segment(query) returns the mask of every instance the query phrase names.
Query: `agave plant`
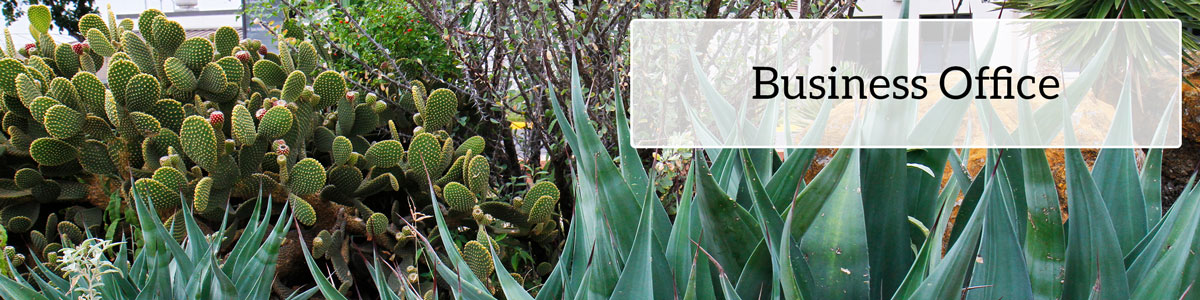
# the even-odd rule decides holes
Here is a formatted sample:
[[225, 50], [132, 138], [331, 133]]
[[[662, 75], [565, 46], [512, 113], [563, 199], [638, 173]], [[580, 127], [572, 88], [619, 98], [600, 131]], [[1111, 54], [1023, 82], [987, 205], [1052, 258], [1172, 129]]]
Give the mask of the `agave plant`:
[[[1200, 259], [1191, 253], [1200, 249], [1200, 195], [1191, 184], [1165, 216], [1160, 212], [1158, 182], [1162, 151], [1154, 149], [1139, 169], [1132, 149], [1104, 149], [1090, 172], [1079, 150], [1067, 149], [1065, 157], [1069, 221], [1063, 221], [1053, 177], [1043, 149], [990, 149], [986, 166], [973, 175], [961, 164], [963, 154], [949, 149], [840, 149], [810, 182], [802, 179], [812, 157], [812, 150], [791, 150], [781, 158], [773, 150], [700, 150], [693, 161], [673, 220], [649, 185], [655, 173], [644, 171], [636, 159], [615, 164], [588, 119], [577, 76], [571, 90], [574, 123], [554, 101], [563, 135], [576, 153], [576, 209], [565, 244], [551, 274], [540, 288], [528, 289], [509, 273], [499, 258], [481, 259], [473, 254], [495, 249], [465, 243], [461, 249], [445, 246], [442, 255], [428, 255], [430, 267], [442, 280], [439, 289], [457, 298], [480, 299], [550, 299], [592, 297], [632, 299], [669, 298], [702, 299], [819, 299], [842, 298], [897, 299], [1060, 299], [1102, 298], [1167, 299], [1185, 298], [1199, 276]], [[389, 284], [388, 276], [376, 275], [379, 292], [389, 299], [427, 295], [404, 283]], [[629, 143], [627, 119], [617, 114], [621, 156], [636, 155]], [[454, 245], [441, 211], [436, 211], [442, 245]], [[322, 281], [321, 271], [310, 266], [325, 296], [339, 300]], [[423, 243], [430, 254], [436, 249], [427, 241]]]
[[[40, 262], [31, 271], [28, 279], [18, 276], [0, 278], [0, 295], [8, 299], [264, 299], [271, 296], [271, 286], [281, 243], [293, 219], [285, 209], [272, 224], [269, 215], [272, 204], [268, 197], [260, 198], [245, 230], [241, 232], [228, 255], [221, 258], [217, 253], [224, 239], [232, 238], [232, 232], [227, 230], [224, 223], [213, 235], [205, 234], [188, 212], [181, 215], [185, 242], [181, 245], [172, 235], [173, 228], [164, 227], [150, 200], [135, 191], [131, 196], [143, 229], [140, 233], [141, 248], [131, 257], [125, 243], [121, 243], [115, 251], [110, 251], [113, 243], [97, 239], [87, 239], [79, 246], [84, 254], [72, 254], [76, 249], [63, 249], [64, 258], [60, 261]], [[317, 291], [311, 289], [291, 295], [288, 299], [306, 299]], [[17, 273], [15, 266], [10, 272]]]

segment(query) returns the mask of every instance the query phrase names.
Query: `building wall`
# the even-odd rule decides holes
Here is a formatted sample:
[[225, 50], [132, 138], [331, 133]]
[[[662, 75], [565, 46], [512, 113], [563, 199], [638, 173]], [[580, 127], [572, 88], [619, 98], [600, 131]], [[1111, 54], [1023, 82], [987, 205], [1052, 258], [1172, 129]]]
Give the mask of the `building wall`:
[[[982, 19], [1011, 18], [1018, 18], [1024, 14], [1009, 10], [1000, 11], [998, 5], [994, 4], [989, 0], [961, 0], [957, 14], [968, 14], [972, 18]], [[895, 0], [858, 0], [857, 4], [863, 10], [854, 12], [854, 17], [866, 17], [899, 18], [902, 2]], [[910, 0], [910, 15], [919, 16], [949, 15], [954, 13], [954, 9], [960, 2], [951, 0]]]

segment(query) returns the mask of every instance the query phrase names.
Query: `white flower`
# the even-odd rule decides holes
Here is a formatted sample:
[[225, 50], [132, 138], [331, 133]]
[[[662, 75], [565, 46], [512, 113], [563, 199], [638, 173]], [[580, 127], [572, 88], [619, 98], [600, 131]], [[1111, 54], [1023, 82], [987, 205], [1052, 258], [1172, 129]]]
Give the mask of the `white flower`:
[[123, 243], [94, 238], [89, 238], [73, 248], [64, 248], [60, 250], [60, 256], [58, 260], [61, 269], [67, 274], [67, 278], [70, 283], [70, 290], [82, 293], [77, 299], [84, 300], [100, 299], [98, 288], [102, 286], [101, 277], [106, 274], [115, 273], [120, 274], [120, 270], [111, 264], [104, 255], [104, 252]]

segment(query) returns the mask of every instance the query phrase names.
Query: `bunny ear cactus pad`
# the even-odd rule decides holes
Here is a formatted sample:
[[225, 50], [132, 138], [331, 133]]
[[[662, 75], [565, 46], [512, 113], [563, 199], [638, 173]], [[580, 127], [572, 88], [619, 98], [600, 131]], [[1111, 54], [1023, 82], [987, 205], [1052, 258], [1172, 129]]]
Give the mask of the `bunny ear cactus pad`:
[[143, 178], [135, 181], [134, 186], [139, 192], [139, 193], [148, 197], [158, 211], [166, 211], [175, 208], [179, 205], [179, 195], [166, 185], [152, 178]]
[[127, 32], [123, 34], [122, 45], [124, 51], [139, 68], [143, 73], [156, 73], [157, 65], [157, 61], [154, 56], [153, 52], [148, 44], [142, 38], [131, 32]]
[[311, 74], [319, 66], [318, 53], [313, 44], [305, 39], [296, 45], [296, 55], [295, 60], [297, 69], [307, 74]]
[[306, 226], [312, 226], [316, 220], [316, 214], [312, 206], [305, 200], [293, 194], [289, 194], [289, 202], [293, 209], [295, 218], [302, 224]]
[[[403, 145], [399, 141], [393, 140], [385, 140], [372, 145], [366, 152], [364, 157], [370, 166], [382, 168], [391, 167], [397, 165], [403, 157], [404, 153]], [[335, 144], [337, 139], [335, 137]]]
[[425, 108], [427, 95], [426, 94], [426, 90], [424, 86], [421, 82], [417, 80], [410, 81], [411, 87], [411, 92], [414, 104], [418, 112], [424, 112]]
[[55, 138], [64, 139], [73, 136], [79, 132], [82, 127], [84, 119], [84, 115], [70, 108], [60, 104], [52, 106], [46, 111], [43, 124], [44, 124], [48, 133]]
[[[203, 69], [197, 83], [198, 88], [204, 91], [215, 94], [220, 94], [225, 90], [227, 81], [225, 73], [222, 68], [216, 62], [209, 62]], [[229, 99], [213, 97], [212, 100], [215, 102], [225, 102], [225, 100], [233, 100]]]
[[181, 43], [175, 53], [175, 57], [179, 58], [192, 72], [200, 72], [207, 64], [213, 60], [214, 46], [208, 39], [199, 37], [193, 37], [186, 40]]
[[318, 75], [316, 80], [313, 80], [313, 93], [322, 98], [319, 106], [318, 104], [316, 109], [323, 109], [334, 105], [338, 100], [346, 96], [346, 79], [341, 77], [343, 75], [333, 71], [325, 71]]
[[554, 203], [556, 203], [560, 196], [560, 192], [558, 188], [554, 183], [546, 181], [540, 181], [529, 188], [523, 198], [525, 201], [521, 207], [522, 211], [529, 212], [542, 197], [547, 196], [551, 197]]
[[223, 26], [217, 30], [213, 37], [217, 54], [221, 56], [228, 56], [233, 54], [232, 50], [238, 45], [240, 38], [239, 33], [231, 27], [227, 26]]
[[476, 204], [477, 200], [476, 196], [465, 186], [457, 182], [450, 182], [444, 187], [443, 194], [445, 199], [452, 211], [463, 212], [470, 212]]
[[164, 63], [164, 71], [172, 86], [181, 91], [188, 92], [194, 91], [197, 85], [197, 80], [195, 76], [183, 62], [175, 57], [168, 57]]
[[26, 69], [24, 65], [18, 60], [10, 58], [0, 59], [0, 91], [7, 95], [18, 95], [15, 81], [18, 75], [25, 73]]
[[210, 198], [213, 182], [212, 177], [204, 177], [198, 181], [194, 190], [194, 201], [193, 205], [195, 210], [199, 212], [206, 211], [212, 204]]
[[109, 35], [109, 29], [101, 16], [94, 14], [87, 14], [80, 18], [77, 24], [80, 32], [87, 32], [91, 29], [96, 29], [105, 35]]
[[536, 224], [550, 221], [551, 214], [557, 201], [550, 196], [541, 196], [535, 201], [528, 201], [533, 203], [530, 208], [528, 222], [531, 224]]
[[184, 29], [180, 23], [166, 19], [165, 16], [157, 16], [155, 20], [153, 33], [154, 37], [153, 41], [154, 47], [162, 56], [173, 56], [180, 45], [186, 38], [186, 34]]
[[183, 173], [172, 167], [164, 166], [155, 170], [152, 176], [153, 179], [161, 183], [173, 191], [176, 191], [185, 187], [187, 183], [187, 181]]
[[463, 156], [467, 154], [467, 153], [482, 154], [485, 146], [485, 140], [480, 136], [474, 136], [467, 139], [457, 148], [455, 152], [455, 156]]
[[482, 243], [472, 240], [463, 245], [462, 252], [463, 258], [466, 262], [473, 273], [480, 278], [488, 278], [494, 270], [493, 259], [488, 249]]
[[290, 130], [293, 122], [293, 113], [284, 106], [276, 106], [266, 111], [260, 122], [258, 134], [259, 138], [263, 138], [268, 140], [272, 140], [280, 138]]
[[442, 161], [442, 145], [434, 135], [427, 133], [422, 133], [415, 136], [411, 142], [407, 155], [408, 157], [408, 169], [421, 181], [425, 181], [426, 176], [432, 177], [440, 174], [432, 174]]
[[326, 172], [323, 166], [316, 160], [312, 158], [305, 158], [292, 166], [288, 181], [290, 191], [298, 195], [311, 195], [316, 193], [325, 186], [326, 178]]
[[109, 57], [116, 53], [116, 50], [107, 37], [107, 34], [95, 28], [94, 28], [83, 31], [86, 35], [86, 39], [91, 49], [97, 54], [105, 57]]
[[103, 105], [105, 93], [105, 87], [98, 77], [92, 73], [88, 72], [79, 72], [71, 80], [72, 84], [75, 88], [82, 103], [89, 113], [100, 114], [103, 112]]
[[307, 79], [303, 72], [299, 71], [292, 71], [287, 77], [281, 93], [281, 99], [290, 102], [297, 102], [304, 91], [307, 83]]
[[218, 146], [213, 127], [203, 117], [197, 116], [191, 116], [183, 121], [180, 131], [182, 149], [185, 154], [204, 169], [211, 170], [216, 167]]
[[30, 156], [38, 163], [45, 166], [58, 166], [74, 160], [77, 155], [77, 151], [73, 146], [66, 142], [58, 139], [48, 137], [44, 137], [33, 141], [30, 145]]
[[42, 184], [44, 178], [40, 172], [36, 170], [28, 168], [24, 168], [19, 170], [14, 174], [13, 181], [19, 189], [27, 189]]
[[385, 215], [381, 213], [372, 213], [367, 220], [366, 225], [369, 234], [373, 236], [377, 236], [382, 234], [386, 232], [387, 225], [387, 219]]
[[[337, 136], [332, 140], [331, 152], [331, 156], [335, 165], [341, 165], [346, 163], [350, 158], [353, 146], [349, 139], [343, 136]], [[400, 151], [402, 154], [402, 146], [396, 141], [395, 150], [393, 151]], [[396, 160], [398, 164], [399, 159], [397, 156]]]
[[285, 74], [283, 69], [276, 63], [269, 60], [263, 59], [256, 62], [255, 63], [252, 70], [253, 72], [253, 76], [260, 79], [266, 86], [273, 88], [277, 88], [282, 85], [287, 75]]
[[486, 195], [490, 188], [489, 184], [490, 174], [490, 165], [487, 159], [481, 155], [477, 155], [468, 162], [464, 173], [465, 177], [464, 178], [472, 192], [482, 197]]
[[34, 5], [29, 8], [27, 12], [29, 19], [31, 28], [39, 33], [46, 33], [50, 27], [51, 15], [48, 7], [41, 5]]
[[231, 120], [232, 128], [231, 132], [235, 139], [244, 145], [253, 144], [257, 136], [257, 132], [253, 118], [248, 110], [245, 106], [239, 104], [234, 106]]
[[444, 88], [433, 91], [428, 97], [425, 104], [425, 109], [421, 112], [424, 120], [423, 126], [425, 130], [431, 132], [443, 129], [447, 129], [454, 121], [454, 119], [457, 114], [457, 100], [453, 92]]
[[145, 111], [160, 99], [160, 85], [157, 79], [153, 76], [146, 74], [139, 74], [132, 77], [126, 86], [125, 93], [125, 106], [131, 111]]
[[55, 48], [54, 55], [54, 59], [60, 72], [67, 76], [71, 76], [78, 72], [80, 66], [79, 63], [79, 57], [73, 50], [71, 45], [67, 44], [60, 44]]

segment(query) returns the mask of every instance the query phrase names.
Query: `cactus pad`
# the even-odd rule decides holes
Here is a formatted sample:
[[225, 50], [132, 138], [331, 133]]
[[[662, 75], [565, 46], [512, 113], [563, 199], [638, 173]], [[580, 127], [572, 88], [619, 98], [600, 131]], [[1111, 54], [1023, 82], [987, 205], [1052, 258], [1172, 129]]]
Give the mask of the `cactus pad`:
[[490, 165], [487, 159], [481, 155], [477, 155], [467, 162], [464, 174], [464, 180], [472, 192], [482, 197], [487, 195], [490, 189], [489, 183], [490, 177]]
[[423, 127], [430, 132], [448, 128], [452, 124], [457, 113], [457, 109], [458, 103], [454, 93], [447, 89], [439, 89], [430, 93], [425, 104], [425, 108], [421, 113], [424, 120]]
[[431, 177], [441, 174], [432, 174], [437, 167], [441, 164], [442, 156], [442, 143], [438, 141], [436, 137], [428, 133], [422, 133], [415, 136], [410, 144], [408, 152], [408, 167], [414, 174], [420, 178], [425, 178], [427, 175]]
[[282, 89], [281, 99], [290, 102], [296, 102], [304, 91], [307, 83], [307, 79], [303, 72], [297, 71], [293, 71], [287, 76]]
[[153, 179], [161, 183], [173, 191], [176, 191], [183, 188], [187, 183], [183, 173], [173, 167], [166, 166], [156, 169], [152, 176]]
[[316, 108], [325, 108], [333, 105], [346, 94], [346, 88], [345, 81], [341, 74], [331, 71], [325, 71], [319, 74], [314, 81], [313, 86], [314, 93], [320, 97], [320, 103]]
[[312, 206], [305, 200], [293, 194], [289, 194], [289, 202], [294, 212], [295, 218], [297, 220], [302, 224], [306, 226], [312, 226], [316, 221], [317, 216]]
[[258, 132], [259, 138], [270, 140], [278, 139], [290, 130], [293, 122], [293, 113], [284, 106], [276, 106], [267, 110], [260, 122]]
[[[349, 159], [352, 152], [352, 145], [349, 139], [343, 136], [337, 136], [332, 140], [331, 155], [334, 165], [338, 165], [345, 164]], [[388, 151], [403, 151], [402, 146], [399, 145], [399, 141], [395, 143], [398, 144], [392, 146], [396, 149]]]
[[551, 214], [557, 201], [550, 196], [542, 196], [535, 201], [527, 201], [533, 203], [529, 212], [528, 222], [532, 224], [544, 223], [550, 221]]
[[232, 50], [238, 45], [240, 38], [239, 33], [231, 27], [227, 26], [223, 26], [217, 30], [213, 37], [215, 49], [220, 56], [228, 56], [233, 54]]
[[73, 136], [79, 132], [82, 127], [84, 119], [84, 115], [64, 105], [59, 104], [51, 107], [45, 112], [43, 125], [44, 124], [48, 133], [55, 138], [64, 139]]
[[211, 203], [211, 193], [213, 182], [212, 177], [204, 177], [198, 181], [194, 190], [194, 199], [193, 204], [195, 211], [202, 212], [207, 210], [214, 203]]
[[527, 191], [523, 198], [527, 202], [520, 208], [524, 211], [528, 212], [542, 196], [549, 196], [556, 203], [560, 196], [559, 188], [554, 183], [546, 181], [539, 181], [527, 190]]
[[448, 204], [452, 211], [463, 212], [470, 212], [476, 204], [477, 200], [476, 196], [465, 186], [457, 182], [450, 182], [444, 188], [443, 193], [446, 203]]
[[258, 78], [266, 85], [269, 87], [276, 88], [280, 87], [283, 83], [287, 75], [285, 74], [283, 69], [277, 64], [269, 60], [258, 60], [253, 67], [253, 77]]
[[490, 252], [484, 245], [477, 241], [469, 241], [462, 247], [462, 255], [472, 272], [477, 276], [481, 278], [488, 278], [494, 270], [494, 266]]
[[374, 213], [369, 216], [366, 222], [366, 226], [369, 234], [373, 236], [377, 236], [382, 234], [386, 232], [388, 221], [385, 215], [381, 213]]
[[232, 126], [231, 133], [236, 140], [244, 145], [253, 144], [257, 136], [257, 132], [253, 117], [245, 106], [239, 104], [234, 106], [231, 121]]
[[368, 164], [375, 167], [389, 167], [394, 166], [399, 163], [404, 153], [403, 147], [400, 142], [393, 140], [385, 140], [372, 145], [366, 152], [364, 156]]
[[94, 30], [88, 29], [84, 32], [82, 28], [81, 29], [86, 35], [87, 40], [90, 47], [97, 54], [107, 57], [111, 56], [116, 53], [116, 50], [107, 38], [107, 34], [98, 29]]
[[309, 195], [314, 194], [325, 186], [326, 178], [326, 172], [323, 166], [316, 160], [312, 158], [306, 158], [296, 163], [291, 169], [288, 182], [290, 191], [298, 195]]
[[179, 203], [179, 194], [166, 185], [152, 178], [142, 178], [134, 182], [134, 186], [142, 196], [148, 197], [158, 211], [166, 211], [178, 207]]
[[205, 118], [198, 116], [191, 116], [183, 121], [180, 131], [182, 149], [185, 154], [200, 166], [206, 169], [211, 170], [216, 167], [218, 146], [214, 130]]
[[147, 74], [138, 74], [129, 79], [125, 91], [125, 105], [131, 111], [142, 111], [146, 110], [160, 99], [160, 83], [155, 77]]
[[27, 189], [42, 184], [44, 178], [40, 172], [36, 170], [28, 168], [22, 168], [15, 173], [13, 178], [14, 182], [18, 188], [23, 189]]
[[62, 221], [57, 223], [57, 231], [59, 235], [72, 242], [77, 244], [83, 241], [85, 235], [81, 229], [76, 225], [70, 222], [66, 221]]
[[175, 88], [185, 92], [189, 92], [195, 90], [197, 83], [196, 77], [183, 61], [175, 57], [168, 57], [164, 63], [164, 71], [169, 81]]
[[461, 156], [466, 155], [470, 151], [475, 154], [482, 154], [486, 143], [483, 137], [479, 136], [474, 136], [467, 139], [462, 142], [455, 151], [455, 156]]
[[49, 166], [58, 166], [76, 159], [77, 150], [67, 142], [54, 138], [44, 137], [33, 141], [30, 146], [30, 154], [35, 161], [42, 165]]
[[155, 18], [153, 34], [154, 36], [153, 41], [154, 49], [164, 56], [173, 56], [180, 45], [186, 39], [186, 34], [184, 29], [180, 23], [166, 19], [163, 15]]

